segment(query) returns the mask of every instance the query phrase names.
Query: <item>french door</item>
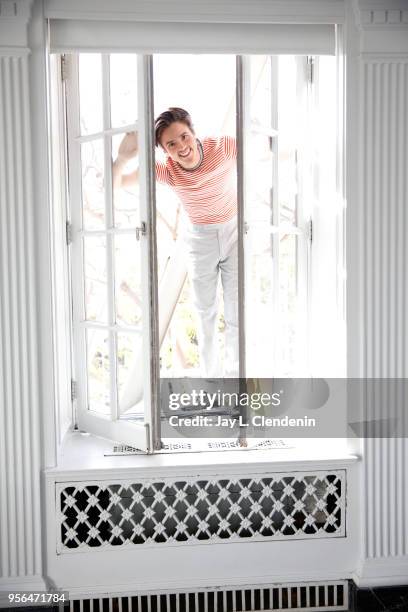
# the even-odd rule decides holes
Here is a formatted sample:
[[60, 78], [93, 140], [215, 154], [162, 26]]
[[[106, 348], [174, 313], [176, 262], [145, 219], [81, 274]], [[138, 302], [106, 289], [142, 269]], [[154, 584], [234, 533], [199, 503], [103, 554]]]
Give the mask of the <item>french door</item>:
[[[132, 446], [149, 453], [154, 447], [157, 393], [155, 348], [157, 323], [155, 308], [156, 282], [154, 215], [155, 186], [151, 173], [154, 157], [151, 127], [152, 121], [151, 57], [134, 55], [81, 54], [65, 56], [68, 142], [70, 222], [69, 235], [72, 269], [73, 318], [77, 419], [79, 428]], [[112, 160], [125, 133], [137, 130], [139, 138], [139, 186], [132, 192], [113, 190]]]

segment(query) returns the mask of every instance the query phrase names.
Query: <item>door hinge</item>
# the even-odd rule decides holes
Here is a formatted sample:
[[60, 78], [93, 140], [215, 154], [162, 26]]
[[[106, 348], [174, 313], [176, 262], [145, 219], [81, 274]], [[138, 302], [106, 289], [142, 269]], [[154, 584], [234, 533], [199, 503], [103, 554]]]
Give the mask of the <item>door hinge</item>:
[[66, 224], [66, 244], [69, 246], [72, 242], [72, 226], [71, 222], [67, 221]]
[[61, 79], [63, 82], [67, 80], [68, 76], [68, 62], [67, 58], [65, 54], [62, 54], [61, 57], [61, 64], [60, 62], [61, 70]]
[[136, 232], [136, 238], [139, 242], [141, 234], [143, 236], [145, 236], [147, 233], [147, 226], [146, 222], [142, 221], [141, 224], [141, 226], [136, 228], [135, 230]]
[[307, 77], [308, 83], [313, 84], [314, 82], [314, 74], [315, 60], [313, 56], [307, 56]]
[[72, 380], [71, 381], [71, 401], [74, 402], [77, 398], [77, 385], [76, 381]]

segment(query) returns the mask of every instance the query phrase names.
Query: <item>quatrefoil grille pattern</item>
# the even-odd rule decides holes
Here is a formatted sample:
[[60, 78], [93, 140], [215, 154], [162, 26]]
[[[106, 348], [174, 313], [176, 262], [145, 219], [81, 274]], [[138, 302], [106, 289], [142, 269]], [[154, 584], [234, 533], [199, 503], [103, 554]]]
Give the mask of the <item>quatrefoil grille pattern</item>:
[[275, 539], [317, 537], [344, 537], [344, 516], [345, 472], [307, 474], [303, 473], [279, 474], [242, 478], [168, 479], [133, 482], [66, 483], [57, 485], [58, 489], [60, 534], [59, 551], [88, 547], [117, 546], [128, 544], [171, 543], [178, 542], [238, 539]]

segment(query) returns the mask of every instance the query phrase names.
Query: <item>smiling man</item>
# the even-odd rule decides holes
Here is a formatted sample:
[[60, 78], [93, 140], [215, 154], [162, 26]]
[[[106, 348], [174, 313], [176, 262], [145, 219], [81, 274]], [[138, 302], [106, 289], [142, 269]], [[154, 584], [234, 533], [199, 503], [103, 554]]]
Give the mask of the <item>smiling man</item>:
[[[201, 372], [203, 376], [219, 377], [221, 373], [217, 335], [217, 287], [220, 278], [223, 290], [225, 329], [225, 355], [224, 376], [238, 377], [238, 287], [237, 230], [236, 153], [236, 140], [226, 135], [216, 138], [206, 137], [201, 141], [197, 139], [189, 112], [181, 108], [171, 107], [156, 118], [155, 125], [156, 146], [161, 146], [167, 155], [166, 162], [156, 162], [156, 181], [169, 185], [178, 196], [187, 214], [189, 225], [183, 237], [186, 247], [189, 276], [192, 287], [194, 305], [198, 315], [199, 326], [198, 335]], [[137, 135], [133, 133], [125, 136], [119, 148], [118, 155], [113, 167], [114, 188], [128, 185], [137, 181], [137, 171], [123, 176], [123, 169], [128, 160], [137, 155]]]

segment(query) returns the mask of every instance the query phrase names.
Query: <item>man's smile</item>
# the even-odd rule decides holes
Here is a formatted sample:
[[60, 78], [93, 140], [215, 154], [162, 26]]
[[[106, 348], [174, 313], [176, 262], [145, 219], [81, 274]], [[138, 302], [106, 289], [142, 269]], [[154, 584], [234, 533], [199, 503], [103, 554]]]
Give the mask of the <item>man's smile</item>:
[[192, 148], [189, 147], [189, 148], [182, 151], [179, 151], [178, 155], [181, 157], [185, 157], [189, 156], [192, 151]]

